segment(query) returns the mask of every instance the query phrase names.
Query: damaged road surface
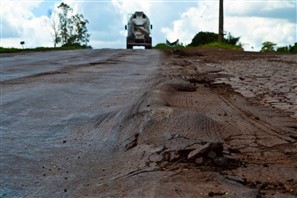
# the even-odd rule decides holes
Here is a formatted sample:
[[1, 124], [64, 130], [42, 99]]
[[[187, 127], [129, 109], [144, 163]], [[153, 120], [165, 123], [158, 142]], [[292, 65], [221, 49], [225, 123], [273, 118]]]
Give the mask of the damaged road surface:
[[[212, 197], [216, 196], [245, 197], [297, 197], [297, 123], [294, 103], [290, 103], [289, 112], [260, 103], [257, 98], [246, 98], [225, 82], [232, 74], [232, 68], [226, 72], [220, 59], [229, 57], [229, 61], [243, 57], [264, 62], [270, 57], [260, 57], [256, 54], [251, 54], [215, 51], [199, 52], [190, 55], [177, 51], [167, 53], [155, 50], [104, 50], [75, 51], [9, 54], [2, 55], [1, 88], [1, 163], [0, 196], [5, 197]], [[297, 64], [294, 62], [280, 62], [280, 64]], [[215, 58], [217, 64], [209, 63]], [[279, 60], [273, 56], [274, 62]]]

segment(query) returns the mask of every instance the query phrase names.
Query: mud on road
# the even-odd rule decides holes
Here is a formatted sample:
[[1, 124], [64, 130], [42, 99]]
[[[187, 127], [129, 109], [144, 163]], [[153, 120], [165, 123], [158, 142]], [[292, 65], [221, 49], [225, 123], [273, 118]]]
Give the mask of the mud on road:
[[68, 64], [54, 72], [11, 79], [2, 82], [3, 91], [1, 153], [1, 195], [5, 197], [17, 196], [78, 197], [212, 197], [216, 196], [231, 197], [297, 197], [297, 131], [296, 108], [296, 56], [264, 54], [203, 49], [186, 51], [180, 50], [166, 52], [137, 50], [125, 50], [113, 51], [111, 56], [102, 55], [102, 51], [88, 51], [89, 61], [74, 65]]

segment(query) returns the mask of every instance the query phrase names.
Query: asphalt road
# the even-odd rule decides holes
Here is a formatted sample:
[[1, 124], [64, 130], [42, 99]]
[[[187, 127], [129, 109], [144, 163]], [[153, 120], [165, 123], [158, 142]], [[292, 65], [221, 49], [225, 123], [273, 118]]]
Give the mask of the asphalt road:
[[[109, 49], [95, 50], [26, 53], [5, 54], [1, 56], [1, 152], [0, 197], [204, 197], [219, 196], [242, 197], [297, 197], [297, 152], [296, 119], [292, 114], [296, 115], [295, 106], [291, 99], [295, 99], [295, 75], [287, 75], [295, 66], [294, 57], [279, 55], [278, 59], [274, 56], [237, 51], [192, 48], [187, 51], [173, 50], [166, 53], [155, 50], [113, 50]], [[291, 83], [289, 93], [282, 96], [289, 98], [284, 103], [291, 108], [289, 112], [259, 102], [259, 97], [246, 97], [246, 87], [257, 92], [258, 82], [249, 79], [247, 68], [253, 73], [252, 66], [257, 68], [259, 74], [270, 74], [268, 82], [278, 79], [280, 75], [272, 76], [280, 68], [290, 68], [278, 71], [282, 77]], [[250, 65], [251, 60], [264, 66]], [[276, 63], [276, 67], [271, 67], [271, 61]], [[231, 86], [226, 83], [231, 78]], [[273, 92], [284, 90], [275, 88]], [[226, 58], [230, 61], [226, 67]]]
[[116, 145], [119, 145], [119, 128], [124, 117], [139, 96], [143, 95], [147, 87], [151, 85], [150, 77], [158, 68], [160, 52], [152, 50], [147, 51], [141, 50], [126, 51], [122, 50], [86, 50], [82, 51], [67, 51], [15, 54], [1, 57], [1, 107], [1, 183], [0, 197], [58, 197], [75, 195], [82, 188], [87, 186], [92, 177], [97, 179], [104, 176], [104, 169], [109, 168]]

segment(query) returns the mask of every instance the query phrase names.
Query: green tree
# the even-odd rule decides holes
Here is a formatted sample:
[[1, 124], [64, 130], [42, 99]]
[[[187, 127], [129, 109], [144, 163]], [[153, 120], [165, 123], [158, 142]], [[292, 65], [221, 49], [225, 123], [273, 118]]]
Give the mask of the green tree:
[[271, 41], [266, 41], [262, 43], [262, 44], [261, 52], [274, 52], [275, 50], [276, 43], [270, 42]]
[[72, 16], [70, 20], [70, 22], [74, 25], [71, 27], [70, 34], [70, 35], [68, 43], [73, 44], [80, 44], [86, 46], [89, 41], [89, 35], [86, 26], [88, 24], [88, 20], [84, 19], [83, 15], [79, 14], [75, 14], [77, 15]]
[[68, 32], [72, 29], [72, 25], [73, 25], [70, 20], [70, 16], [69, 16], [73, 11], [73, 9], [68, 5], [62, 2], [58, 7], [59, 8], [61, 12], [59, 14], [59, 34], [61, 38], [61, 42], [63, 46], [69, 42], [70, 32]]
[[61, 44], [61, 46], [66, 46], [85, 47], [89, 47], [87, 45], [89, 41], [90, 34], [89, 34], [87, 29], [87, 25], [90, 21], [86, 20], [82, 14], [73, 14], [73, 10], [70, 6], [65, 3], [62, 2], [58, 7], [57, 14], [58, 12], [58, 20], [54, 20], [54, 18], [51, 22], [51, 25], [54, 33], [53, 36], [54, 44], [56, 47], [56, 44]]

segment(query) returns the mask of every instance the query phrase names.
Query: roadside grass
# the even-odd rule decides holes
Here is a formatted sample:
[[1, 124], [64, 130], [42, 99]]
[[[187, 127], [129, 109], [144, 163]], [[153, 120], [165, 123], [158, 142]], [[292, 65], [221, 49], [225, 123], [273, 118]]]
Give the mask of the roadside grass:
[[160, 43], [158, 44], [154, 47], [152, 48], [157, 49], [177, 49], [186, 48], [184, 46], [180, 45], [178, 45], [174, 47], [169, 46], [164, 43]]
[[203, 47], [213, 47], [225, 49], [232, 50], [242, 50], [243, 52], [243, 49], [241, 45], [233, 45], [225, 43], [215, 42], [211, 43], [204, 45], [200, 46]]
[[29, 48], [22, 49], [20, 48], [8, 48], [0, 47], [0, 53], [8, 53], [25, 52], [36, 52], [49, 51], [66, 50], [72, 50], [87, 49], [84, 47], [78, 47], [74, 46], [76, 47], [55, 47], [57, 48], [51, 47], [45, 47]]

